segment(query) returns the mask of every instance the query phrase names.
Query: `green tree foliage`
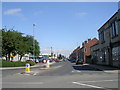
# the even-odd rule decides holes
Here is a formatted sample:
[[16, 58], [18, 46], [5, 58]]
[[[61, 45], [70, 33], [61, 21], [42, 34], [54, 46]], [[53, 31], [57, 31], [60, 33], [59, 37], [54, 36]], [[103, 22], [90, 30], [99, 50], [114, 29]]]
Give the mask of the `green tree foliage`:
[[60, 54], [59, 54], [57, 58], [60, 59], [65, 59], [65, 56], [64, 56]]
[[0, 28], [0, 58], [2, 55], [2, 32]]
[[[28, 36], [23, 36], [23, 33], [18, 32], [14, 30], [12, 30], [2, 29], [2, 44], [3, 42], [2, 47], [2, 55], [5, 56], [6, 56], [6, 60], [10, 61], [10, 55], [11, 53], [15, 55], [15, 54], [19, 54], [20, 56], [20, 61], [24, 55], [24, 54], [28, 53], [32, 53], [33, 55], [33, 39], [35, 42], [35, 55], [37, 55], [38, 56], [40, 52], [40, 49], [39, 44], [36, 39], [35, 41], [32, 36], [26, 35]], [[7, 57], [8, 54], [8, 59]]]
[[35, 40], [35, 56], [39, 56], [40, 52], [40, 51], [39, 42], [38, 44], [37, 40]]

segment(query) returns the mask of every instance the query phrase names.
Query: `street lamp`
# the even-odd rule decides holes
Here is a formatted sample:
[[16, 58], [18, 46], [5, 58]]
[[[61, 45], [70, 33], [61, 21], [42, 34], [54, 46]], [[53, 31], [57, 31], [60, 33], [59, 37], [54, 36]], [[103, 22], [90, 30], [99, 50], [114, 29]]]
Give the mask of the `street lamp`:
[[34, 36], [35, 24], [33, 24], [33, 61], [35, 58], [35, 43]]
[[51, 46], [51, 48], [51, 59], [53, 55], [52, 48]]

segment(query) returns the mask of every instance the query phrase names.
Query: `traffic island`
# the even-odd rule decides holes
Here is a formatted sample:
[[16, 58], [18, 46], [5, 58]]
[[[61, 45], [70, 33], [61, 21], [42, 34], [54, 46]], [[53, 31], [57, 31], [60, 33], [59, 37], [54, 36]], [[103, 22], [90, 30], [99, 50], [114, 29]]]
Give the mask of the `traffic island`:
[[23, 72], [22, 72], [19, 74], [26, 75], [33, 75], [37, 73], [33, 71], [30, 71], [29, 73], [25, 71]]
[[51, 70], [53, 68], [40, 68], [40, 70]]

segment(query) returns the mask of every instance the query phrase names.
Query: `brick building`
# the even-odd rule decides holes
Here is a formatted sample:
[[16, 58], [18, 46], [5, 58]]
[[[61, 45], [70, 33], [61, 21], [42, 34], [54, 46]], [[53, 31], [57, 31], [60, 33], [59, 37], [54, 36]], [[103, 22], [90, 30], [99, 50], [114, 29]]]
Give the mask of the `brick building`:
[[90, 47], [98, 43], [98, 40], [95, 38], [91, 39], [88, 39], [88, 41], [86, 41], [83, 43], [84, 53], [84, 63], [89, 63], [91, 59]]
[[90, 47], [98, 43], [98, 40], [95, 38], [91, 39], [87, 39], [89, 40], [83, 42], [82, 45], [81, 49], [80, 46], [75, 49], [71, 54], [69, 57], [71, 59], [79, 60], [83, 60], [85, 64], [86, 63], [90, 63], [91, 61], [91, 54]]

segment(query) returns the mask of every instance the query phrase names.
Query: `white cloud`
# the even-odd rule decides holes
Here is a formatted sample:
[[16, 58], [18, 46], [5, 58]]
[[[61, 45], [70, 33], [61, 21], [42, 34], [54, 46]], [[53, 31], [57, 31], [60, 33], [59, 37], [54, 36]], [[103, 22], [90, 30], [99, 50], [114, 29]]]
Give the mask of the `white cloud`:
[[85, 16], [89, 13], [84, 12], [80, 12], [75, 14], [78, 15], [76, 16], [83, 17]]
[[25, 19], [25, 17], [22, 13], [22, 9], [20, 8], [14, 8], [16, 9], [11, 9], [4, 11], [4, 15], [8, 15], [17, 16], [23, 19]]
[[12, 15], [17, 14], [22, 11], [21, 8], [17, 8], [13, 9], [10, 9], [4, 12], [5, 15]]

